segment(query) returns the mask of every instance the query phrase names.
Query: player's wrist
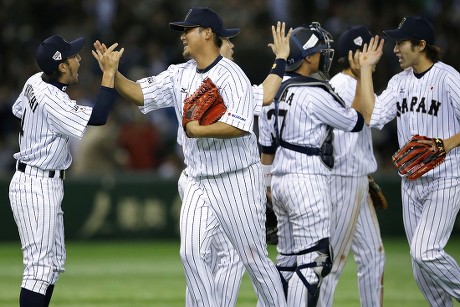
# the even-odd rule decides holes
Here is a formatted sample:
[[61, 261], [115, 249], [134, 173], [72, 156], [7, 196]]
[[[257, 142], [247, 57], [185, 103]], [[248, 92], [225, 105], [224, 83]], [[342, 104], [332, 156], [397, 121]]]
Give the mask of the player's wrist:
[[272, 166], [271, 164], [267, 165], [266, 164], [262, 164], [263, 173], [264, 183], [266, 188], [271, 188], [271, 183], [272, 177], [271, 170]]
[[276, 58], [272, 67], [270, 74], [275, 74], [279, 76], [281, 78], [283, 78], [285, 71], [287, 61], [283, 58]]

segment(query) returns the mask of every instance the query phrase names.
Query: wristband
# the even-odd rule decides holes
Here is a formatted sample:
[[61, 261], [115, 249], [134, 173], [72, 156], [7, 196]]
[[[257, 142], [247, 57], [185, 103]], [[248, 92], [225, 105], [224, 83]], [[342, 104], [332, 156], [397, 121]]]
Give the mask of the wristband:
[[279, 76], [281, 78], [283, 78], [285, 72], [286, 64], [286, 60], [281, 58], [277, 59], [275, 59], [274, 63], [270, 72], [270, 74], [275, 74]]
[[269, 165], [262, 164], [264, 180], [265, 183], [265, 187], [271, 187], [271, 181], [272, 177], [271, 170], [272, 166], [271, 164]]

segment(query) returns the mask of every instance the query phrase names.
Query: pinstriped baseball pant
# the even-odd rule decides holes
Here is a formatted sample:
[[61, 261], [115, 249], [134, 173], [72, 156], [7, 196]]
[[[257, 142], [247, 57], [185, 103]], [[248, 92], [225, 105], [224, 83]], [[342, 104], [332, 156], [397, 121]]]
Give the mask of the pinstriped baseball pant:
[[[204, 258], [211, 268], [215, 283], [216, 289], [216, 294], [217, 306], [224, 306], [231, 307], [236, 305], [237, 298], [242, 279], [245, 269], [243, 264], [237, 252], [227, 237], [220, 228], [217, 228], [215, 235], [210, 245], [210, 250], [204, 253]], [[184, 191], [186, 188], [188, 177], [185, 170], [183, 171], [178, 181], [178, 190], [180, 198], [183, 198]], [[187, 287], [186, 292], [186, 296], [187, 306], [195, 306], [196, 304]]]
[[344, 176], [331, 176], [332, 211], [331, 220], [331, 244], [334, 251], [334, 263], [330, 274], [324, 278], [318, 303], [318, 307], [333, 306], [333, 300], [334, 292], [346, 263], [347, 257], [351, 247], [358, 266], [358, 282], [362, 307], [377, 307], [381, 305], [382, 285], [385, 258], [377, 216], [368, 192], [369, 183], [367, 175], [358, 177]]
[[401, 187], [403, 210], [403, 220], [412, 258], [412, 268], [415, 279], [424, 296], [431, 306], [448, 307], [452, 306], [452, 297], [460, 301], [460, 268], [456, 260], [446, 253], [444, 249], [452, 232], [460, 207], [460, 178], [438, 178], [422, 177], [412, 181], [403, 178]]
[[64, 265], [66, 258], [64, 239], [64, 233], [63, 212], [60, 208], [64, 193], [62, 180], [58, 178], [49, 178], [31, 175], [16, 171], [10, 183], [9, 193], [10, 203], [14, 219], [17, 225], [22, 247], [24, 269], [21, 287], [44, 295], [49, 285], [57, 282], [60, 273], [64, 271]]
[[[212, 270], [206, 260], [206, 254], [218, 230], [223, 232], [237, 251], [247, 271], [256, 291], [258, 298], [267, 306], [280, 307], [286, 305], [280, 278], [274, 264], [270, 261], [265, 240], [265, 191], [263, 186], [262, 171], [259, 164], [255, 164], [246, 169], [211, 177], [188, 178], [182, 205], [180, 222], [181, 242], [180, 253], [184, 268], [188, 290], [196, 306], [218, 306], [216, 298], [217, 294]], [[190, 307], [189, 302], [185, 304]]]
[[[278, 219], [278, 232], [279, 242], [277, 246], [277, 265], [283, 267], [298, 266], [312, 262], [318, 256], [317, 252], [296, 256], [282, 254], [296, 253], [316, 245], [319, 240], [330, 237], [330, 225], [331, 199], [329, 185], [329, 177], [325, 175], [299, 174], [288, 174], [281, 176], [273, 176], [272, 183], [272, 189], [273, 207]], [[288, 305], [293, 307], [304, 306], [307, 300], [307, 289], [298, 275], [290, 272], [282, 274], [288, 282]], [[312, 268], [300, 270], [310, 284], [317, 283], [318, 279]]]

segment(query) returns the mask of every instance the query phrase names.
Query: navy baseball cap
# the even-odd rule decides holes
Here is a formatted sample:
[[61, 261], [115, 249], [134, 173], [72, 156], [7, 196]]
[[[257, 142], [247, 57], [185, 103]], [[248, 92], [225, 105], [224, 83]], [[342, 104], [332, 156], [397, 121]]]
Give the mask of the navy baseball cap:
[[58, 35], [54, 35], [44, 40], [38, 47], [36, 53], [36, 59], [37, 63], [40, 68], [44, 73], [49, 74], [57, 70], [59, 64], [64, 61], [68, 58], [78, 53], [83, 47], [85, 43], [85, 39], [82, 37], [76, 39], [70, 42], [68, 42]]
[[235, 36], [240, 33], [240, 28], [226, 29], [224, 28], [222, 19], [218, 15], [217, 13], [210, 9], [205, 7], [194, 7], [189, 10], [186, 16], [184, 21], [176, 22], [170, 22], [169, 25], [171, 29], [178, 31], [184, 31], [185, 28], [192, 28], [196, 27], [211, 28], [213, 32], [224, 38], [230, 38]]
[[349, 28], [342, 33], [339, 38], [337, 48], [338, 58], [347, 57], [350, 50], [354, 52], [359, 49], [362, 50], [364, 44], [368, 44], [371, 38], [372, 38], [372, 34], [368, 28], [362, 25], [356, 25]]
[[433, 45], [435, 40], [435, 33], [434, 29], [432, 25], [428, 20], [423, 17], [419, 16], [405, 16], [402, 20], [397, 29], [383, 31], [384, 34], [393, 39], [398, 40], [414, 39], [425, 40], [428, 45]]

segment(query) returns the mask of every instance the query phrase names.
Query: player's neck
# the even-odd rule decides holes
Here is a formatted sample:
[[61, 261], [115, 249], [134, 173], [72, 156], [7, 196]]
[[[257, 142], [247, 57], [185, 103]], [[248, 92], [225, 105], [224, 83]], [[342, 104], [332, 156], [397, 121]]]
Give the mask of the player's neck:
[[430, 60], [425, 57], [420, 57], [420, 59], [417, 63], [412, 66], [414, 73], [420, 74], [423, 73], [432, 67], [434, 63]]
[[342, 69], [342, 73], [346, 75], [351, 76], [352, 78], [356, 79], [356, 77], [352, 70], [350, 69], [352, 68], [348, 68], [343, 70]]
[[207, 52], [203, 52], [203, 53], [196, 56], [194, 58], [197, 64], [197, 69], [202, 70], [204, 70], [216, 61], [217, 58], [221, 55], [218, 49], [214, 50], [211, 50]]

